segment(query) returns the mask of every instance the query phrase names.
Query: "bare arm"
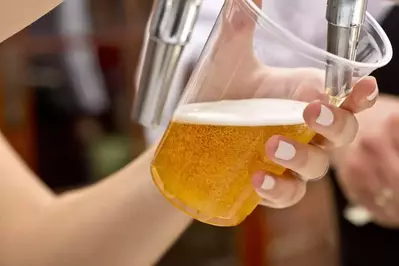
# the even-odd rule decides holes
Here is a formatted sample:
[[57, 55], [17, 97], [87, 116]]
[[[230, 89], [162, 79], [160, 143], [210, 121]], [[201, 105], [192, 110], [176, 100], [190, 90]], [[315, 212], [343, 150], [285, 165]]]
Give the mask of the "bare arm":
[[63, 0], [0, 0], [0, 42], [2, 42], [6, 39], [23, 29], [60, 4]]
[[58, 198], [37, 181], [18, 159], [2, 138], [0, 142], [0, 152], [1, 156], [0, 167], [1, 171], [0, 186], [0, 265], [15, 266], [13, 265], [47, 266], [58, 265], [90, 266], [113, 265], [118, 266], [137, 265], [141, 266], [154, 264], [190, 222], [190, 218], [181, 213], [165, 200], [154, 186], [151, 179], [149, 169], [153, 150], [149, 151], [132, 163], [105, 181], [84, 190], [68, 193]]
[[[144, 266], [153, 264], [190, 222], [190, 219], [178, 211], [162, 197], [152, 183], [149, 168], [153, 151], [149, 151], [138, 159], [105, 181], [89, 188], [73, 192], [57, 197], [38, 180], [25, 166], [0, 134], [0, 265], [15, 266], [13, 265], [47, 266], [58, 265], [90, 266], [113, 265], [117, 266], [132, 265]], [[0, 42], [26, 27], [62, 2], [61, 0], [0, 0]]]

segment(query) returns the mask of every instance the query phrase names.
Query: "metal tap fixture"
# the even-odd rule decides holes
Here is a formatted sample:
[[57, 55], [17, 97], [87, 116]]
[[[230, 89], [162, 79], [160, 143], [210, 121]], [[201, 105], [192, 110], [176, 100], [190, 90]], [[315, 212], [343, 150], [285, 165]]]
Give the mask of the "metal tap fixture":
[[[351, 60], [356, 60], [356, 57], [360, 32], [364, 21], [367, 7], [367, 0], [328, 0], [326, 18], [328, 23], [327, 46], [327, 51], [344, 58]], [[353, 70], [347, 67], [334, 65], [327, 61], [325, 86], [330, 97], [330, 103], [338, 106], [344, 101], [346, 96], [351, 92], [352, 86], [352, 82]], [[347, 206], [344, 212], [345, 217], [348, 221], [357, 226], [362, 226], [372, 221], [372, 215], [368, 210], [361, 206]]]
[[189, 41], [197, 19], [202, 0], [156, 0], [155, 6], [149, 22], [145, 45], [142, 50], [140, 70], [138, 74], [138, 89], [136, 93], [133, 108], [133, 118], [142, 125], [147, 127], [158, 126], [162, 120], [166, 103], [171, 91], [171, 87], [178, 63], [186, 45]]
[[[203, 0], [156, 0], [155, 6], [149, 22], [145, 45], [142, 50], [141, 61], [139, 68], [137, 90], [133, 107], [133, 118], [142, 125], [148, 127], [159, 125], [165, 114], [164, 109], [170, 93], [177, 66], [185, 47], [189, 41], [198, 16], [199, 10]], [[367, 4], [367, 0], [328, 0], [326, 18], [328, 23], [327, 46], [327, 51], [350, 60], [355, 60], [360, 31], [362, 25], [364, 21]], [[342, 99], [351, 91], [352, 75], [352, 70], [342, 65], [335, 65], [331, 62], [327, 62], [325, 87], [332, 99]]]
[[[331, 53], [350, 60], [355, 60], [356, 58], [358, 44], [360, 32], [364, 21], [367, 7], [367, 0], [328, 0], [327, 5], [326, 19], [328, 23], [327, 44], [327, 51]], [[327, 62], [325, 86], [334, 104], [340, 104], [349, 93], [352, 87], [352, 76], [353, 70], [343, 65], [335, 65], [330, 62]]]

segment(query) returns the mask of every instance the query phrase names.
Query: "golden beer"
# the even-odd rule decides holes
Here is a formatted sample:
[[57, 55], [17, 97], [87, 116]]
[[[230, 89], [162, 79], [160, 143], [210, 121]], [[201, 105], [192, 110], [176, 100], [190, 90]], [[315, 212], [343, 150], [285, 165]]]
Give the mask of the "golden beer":
[[230, 100], [187, 104], [179, 106], [156, 152], [151, 169], [155, 183], [164, 195], [175, 205], [194, 218], [203, 222], [220, 226], [233, 226], [242, 222], [254, 209], [260, 203], [260, 198], [254, 190], [252, 184], [252, 175], [258, 171], [266, 171], [280, 176], [286, 169], [271, 162], [265, 155], [265, 143], [272, 135], [283, 135], [303, 143], [307, 143], [313, 138], [314, 134], [304, 123], [302, 115], [307, 103], [282, 99], [248, 99], [246, 100]]

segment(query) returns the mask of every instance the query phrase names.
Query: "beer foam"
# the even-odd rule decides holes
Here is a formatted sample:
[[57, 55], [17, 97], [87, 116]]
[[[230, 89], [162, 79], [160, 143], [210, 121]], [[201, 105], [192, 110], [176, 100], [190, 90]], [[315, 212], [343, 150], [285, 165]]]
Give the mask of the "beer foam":
[[193, 103], [180, 105], [175, 112], [173, 118], [173, 122], [209, 125], [240, 126], [264, 126], [287, 125], [304, 124], [303, 112], [308, 103], [285, 99], [277, 99], [263, 98], [261, 99], [227, 100], [208, 102]]

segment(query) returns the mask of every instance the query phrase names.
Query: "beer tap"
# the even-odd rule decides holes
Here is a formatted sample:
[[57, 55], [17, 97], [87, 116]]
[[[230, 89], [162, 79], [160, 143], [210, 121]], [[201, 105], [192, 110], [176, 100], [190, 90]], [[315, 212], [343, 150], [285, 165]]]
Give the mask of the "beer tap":
[[171, 89], [177, 66], [185, 47], [189, 41], [198, 16], [201, 4], [203, 0], [155, 0], [155, 5], [148, 24], [148, 28], [145, 43], [143, 47], [139, 69], [137, 89], [133, 106], [133, 118], [142, 125], [148, 127], [158, 126], [161, 122], [165, 113], [165, 108]]
[[[367, 7], [367, 0], [328, 0], [327, 7], [326, 18], [328, 23], [327, 44], [327, 51], [331, 53], [350, 60], [356, 60], [357, 49], [361, 28], [363, 24]], [[327, 60], [325, 87], [330, 97], [331, 104], [340, 105], [351, 91], [352, 87], [352, 76], [353, 70], [347, 67], [334, 65]], [[367, 209], [361, 206], [348, 206], [344, 212], [345, 218], [353, 224], [358, 226], [362, 226], [368, 223], [372, 220], [372, 215]]]
[[[367, 6], [367, 0], [328, 0], [327, 5], [326, 18], [328, 23], [327, 42], [327, 51], [331, 53], [350, 60], [355, 60], [356, 58], [358, 44], [360, 33], [365, 17]], [[352, 76], [353, 70], [343, 65], [335, 65], [327, 60], [325, 87], [331, 98], [332, 104], [339, 105], [351, 91], [352, 85]]]

